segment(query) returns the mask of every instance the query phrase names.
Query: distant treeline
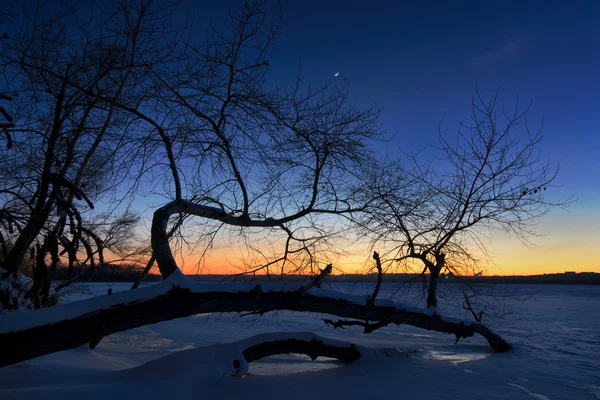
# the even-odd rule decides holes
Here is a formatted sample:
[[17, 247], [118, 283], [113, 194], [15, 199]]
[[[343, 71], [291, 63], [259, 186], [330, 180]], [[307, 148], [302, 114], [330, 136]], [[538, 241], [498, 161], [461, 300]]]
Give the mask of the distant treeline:
[[[596, 285], [600, 284], [600, 273], [569, 273], [515, 276], [464, 276], [458, 277], [450, 275], [445, 275], [440, 278], [440, 284], [463, 283], [510, 284], [577, 284]], [[342, 281], [371, 281], [375, 282], [377, 279], [377, 274], [370, 274], [366, 276], [362, 275], [345, 275], [333, 276], [327, 279]], [[404, 274], [384, 274], [383, 279], [384, 282], [405, 282], [411, 279], [415, 279], [418, 275]]]
[[600, 285], [600, 274], [596, 273], [581, 273], [563, 274], [549, 274], [525, 276], [492, 276], [470, 277], [460, 278], [464, 281], [471, 283], [476, 282], [494, 284], [565, 284], [588, 285]]
[[[441, 284], [462, 283], [511, 284], [577, 284], [596, 285], [600, 284], [600, 273], [567, 273], [521, 276], [469, 276], [457, 277], [450, 275], [442, 275], [440, 280]], [[138, 265], [114, 265], [106, 264], [83, 277], [82, 281], [107, 282], [132, 282], [139, 278], [143, 267]], [[237, 281], [241, 282], [252, 281], [257, 281], [261, 282], [281, 280], [281, 275], [242, 275], [236, 276], [220, 274], [209, 274], [197, 275], [193, 274], [187, 277], [197, 281], [217, 282], [222, 281]], [[376, 282], [377, 274], [345, 274], [343, 275], [334, 275], [327, 278], [328, 281], [337, 282]], [[411, 279], [419, 278], [414, 274], [383, 274], [383, 282], [405, 282]], [[53, 274], [53, 280], [62, 280], [69, 279], [66, 275], [66, 268], [58, 268]], [[282, 280], [291, 281], [302, 281], [308, 279], [303, 275], [284, 275]], [[148, 274], [144, 280], [148, 282], [161, 281], [160, 274]], [[78, 274], [74, 272], [71, 278]]]
[[[139, 278], [143, 270], [144, 266], [134, 265], [124, 265], [102, 264], [93, 270], [87, 268], [83, 269], [84, 273], [81, 277], [80, 281], [85, 282], [133, 282]], [[52, 281], [57, 282], [74, 278], [81, 273], [75, 268], [69, 277], [67, 273], [67, 267], [59, 266], [56, 270], [51, 272]], [[150, 274], [146, 276], [145, 281], [161, 281], [161, 276], [157, 274]]]
[[[473, 283], [498, 284], [575, 284], [600, 285], [600, 274], [596, 273], [584, 273], [572, 274], [568, 273], [566, 274], [551, 274], [524, 276], [468, 276], [464, 277], [446, 276], [440, 279], [440, 284]], [[199, 281], [261, 281], [278, 280], [281, 278], [279, 275], [270, 277], [266, 275], [246, 275], [233, 278], [227, 275], [191, 275], [190, 278]], [[362, 275], [360, 274], [345, 274], [343, 275], [334, 275], [327, 278], [327, 281], [334, 282], [377, 282], [377, 274]], [[412, 280], [419, 283], [418, 275], [412, 274], [383, 274], [383, 282], [392, 283], [400, 283]], [[306, 280], [305, 276], [290, 275], [283, 277], [283, 280], [291, 281]]]

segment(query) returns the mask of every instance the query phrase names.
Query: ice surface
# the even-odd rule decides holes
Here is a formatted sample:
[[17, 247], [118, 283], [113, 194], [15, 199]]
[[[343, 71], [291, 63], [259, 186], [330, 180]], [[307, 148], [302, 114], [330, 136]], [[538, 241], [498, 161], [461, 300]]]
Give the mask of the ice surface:
[[[261, 318], [254, 316], [244, 317], [234, 314], [198, 315], [148, 326], [109, 336], [93, 352], [84, 347], [46, 356], [17, 365], [0, 369], [0, 399], [105, 399], [236, 399], [243, 398], [286, 399], [373, 399], [399, 397], [406, 399], [595, 399], [600, 398], [600, 317], [598, 310], [600, 287], [541, 285], [520, 287], [520, 293], [532, 298], [523, 303], [514, 300], [515, 313], [494, 328], [514, 344], [514, 351], [502, 354], [494, 353], [482, 338], [470, 338], [455, 345], [451, 336], [404, 326], [390, 326], [365, 336], [360, 328], [332, 329], [325, 326], [318, 314], [286, 312], [269, 313]], [[310, 335], [307, 330], [329, 339], [346, 341], [373, 348], [400, 349], [395, 357], [390, 357], [393, 351], [380, 351], [349, 365], [326, 359], [313, 363], [297, 356], [278, 356], [252, 364], [244, 378], [232, 376], [231, 361], [256, 333], [271, 335], [275, 331], [288, 335]], [[357, 296], [369, 295], [373, 285], [357, 286], [336, 283], [334, 290], [352, 292]], [[106, 284], [90, 284], [92, 291], [106, 293]], [[379, 296], [383, 302], [393, 289], [384, 285]], [[111, 284], [115, 294], [130, 284]], [[452, 310], [441, 305], [439, 311], [450, 315]]]

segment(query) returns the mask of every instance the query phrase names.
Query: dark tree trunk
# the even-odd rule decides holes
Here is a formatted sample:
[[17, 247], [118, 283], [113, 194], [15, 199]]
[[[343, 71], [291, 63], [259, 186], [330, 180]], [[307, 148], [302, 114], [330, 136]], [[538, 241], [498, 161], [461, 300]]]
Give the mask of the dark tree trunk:
[[16, 272], [21, 265], [33, 242], [40, 233], [50, 214], [54, 203], [55, 194], [52, 192], [46, 202], [42, 203], [40, 209], [35, 209], [32, 213], [24, 228], [23, 228], [13, 246], [6, 257], [1, 264], [4, 269], [11, 272]]
[[42, 307], [42, 301], [40, 297], [44, 288], [44, 285], [47, 279], [48, 274], [48, 270], [47, 266], [45, 262], [46, 250], [45, 246], [41, 246], [37, 245], [36, 254], [36, 261], [35, 266], [33, 270], [33, 283], [30, 291], [30, 295], [32, 299], [35, 309], [38, 309]]
[[427, 308], [433, 307], [437, 307], [437, 290], [439, 279], [440, 269], [434, 268], [430, 273], [429, 285], [428, 289], [427, 302]]
[[437, 307], [437, 292], [440, 274], [445, 264], [445, 253], [440, 253], [435, 256], [436, 263], [434, 264], [430, 262], [427, 264], [430, 272], [430, 277], [428, 290], [427, 303], [428, 308], [432, 307], [435, 308]]
[[2, 262], [2, 267], [6, 270], [12, 272], [17, 271], [29, 249], [29, 247], [41, 229], [41, 225], [33, 218], [31, 218], [19, 235], [17, 239], [5, 258]]

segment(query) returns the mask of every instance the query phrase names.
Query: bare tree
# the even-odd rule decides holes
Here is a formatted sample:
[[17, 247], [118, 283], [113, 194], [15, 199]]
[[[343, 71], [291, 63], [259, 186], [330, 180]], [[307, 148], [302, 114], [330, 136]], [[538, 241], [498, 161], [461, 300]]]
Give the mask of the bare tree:
[[[72, 68], [57, 60], [51, 65], [33, 68], [32, 76], [41, 76], [40, 82], [58, 82], [59, 90], [47, 101], [41, 87], [28, 105], [49, 104], [47, 111], [60, 122], [73, 117], [65, 112], [81, 106], [72, 96], [77, 95], [91, 104], [89, 114], [98, 109], [100, 114], [91, 139], [114, 132], [116, 143], [124, 143], [126, 151], [131, 151], [133, 144], [142, 149], [143, 173], [136, 174], [136, 186], [143, 182], [157, 184], [171, 201], [154, 211], [151, 232], [152, 251], [164, 281], [160, 284], [110, 296], [90, 301], [86, 310], [67, 305], [60, 306], [69, 318], [55, 319], [43, 310], [36, 310], [40, 318], [23, 324], [6, 317], [0, 333], [0, 342], [14, 344], [0, 348], [1, 366], [91, 342], [96, 343], [102, 336], [138, 326], [202, 312], [248, 312], [261, 314], [278, 309], [319, 312], [360, 321], [366, 330], [391, 324], [407, 324], [453, 334], [458, 338], [482, 334], [497, 351], [508, 351], [510, 344], [481, 324], [467, 324], [376, 299], [380, 284], [368, 301], [318, 289], [318, 284], [333, 270], [330, 263], [324, 268], [322, 248], [339, 232], [339, 218], [377, 207], [376, 196], [366, 195], [359, 178], [372, 162], [368, 142], [379, 134], [378, 107], [361, 109], [348, 100], [347, 88], [328, 85], [314, 88], [299, 77], [290, 88], [267, 85], [269, 48], [277, 33], [277, 24], [266, 30], [263, 1], [246, 4], [238, 14], [232, 15], [232, 35], [213, 32], [204, 44], [185, 43], [170, 49], [167, 63], [162, 52], [150, 54], [151, 66], [144, 64], [139, 79], [121, 81], [127, 96], [114, 92], [120, 85], [108, 82], [104, 91], [81, 80], [72, 79]], [[233, 294], [231, 288], [198, 286], [183, 276], [172, 254], [172, 234], [179, 230], [182, 240], [187, 239], [181, 229], [189, 216], [201, 217], [201, 237], [212, 238], [216, 229], [223, 229], [246, 238], [258, 231], [272, 241], [272, 253], [250, 246], [248, 251], [265, 255], [265, 261], [254, 265], [253, 271], [299, 272], [314, 275], [307, 283], [272, 283], [267, 290], [256, 284], [239, 284]], [[72, 211], [76, 195], [91, 202], [93, 198], [71, 174], [60, 175], [62, 186], [48, 177], [43, 194], [44, 221], [58, 211], [59, 200], [66, 199]], [[63, 125], [52, 123], [49, 128], [33, 130], [43, 145], [63, 139]], [[120, 14], [129, 22], [129, 15], [156, 15], [142, 4], [139, 8], [124, 8]], [[108, 239], [95, 232], [83, 235], [99, 249], [107, 246]], [[79, 119], [65, 132], [88, 133], [76, 128], [88, 120]], [[137, 64], [130, 62], [117, 68], [117, 77]], [[43, 164], [54, 174], [55, 157]], [[119, 61], [129, 47], [116, 47]], [[15, 58], [16, 66], [38, 65]], [[47, 114], [34, 114], [38, 123], [47, 120]], [[26, 193], [22, 199], [40, 198], [41, 194]], [[378, 255], [374, 259], [381, 274], [381, 261]], [[25, 218], [25, 227], [38, 222]], [[117, 117], [106, 122], [110, 111]], [[39, 235], [40, 229], [30, 231], [29, 235]], [[41, 264], [43, 251], [36, 251]], [[26, 217], [36, 212], [36, 204]], [[106, 132], [96, 128], [107, 125]]]
[[[518, 100], [513, 111], [497, 107], [498, 92], [490, 101], [485, 101], [478, 93], [472, 103], [472, 117], [470, 123], [461, 125], [456, 141], [451, 141], [440, 133], [438, 151], [441, 156], [433, 160], [423, 159], [422, 153], [410, 156], [408, 166], [401, 162], [392, 162], [371, 175], [377, 199], [375, 204], [363, 215], [362, 226], [371, 236], [377, 248], [385, 248], [386, 263], [390, 269], [403, 268], [404, 272], [417, 270], [417, 276], [426, 277], [426, 306], [434, 308], [438, 305], [438, 282], [443, 271], [451, 276], [458, 277], [466, 275], [472, 276], [482, 269], [481, 260], [490, 261], [486, 240], [489, 233], [499, 230], [512, 234], [525, 243], [534, 234], [533, 225], [553, 207], [566, 206], [568, 201], [550, 201], [546, 195], [558, 172], [540, 155], [539, 146], [542, 139], [542, 130], [531, 131], [526, 117], [531, 105], [521, 109]], [[474, 311], [472, 302], [467, 297], [464, 307], [480, 320], [482, 316]]]
[[[324, 263], [324, 254], [317, 251], [328, 248], [327, 241], [333, 234], [331, 219], [318, 216], [347, 214], [363, 207], [351, 183], [357, 179], [352, 173], [371, 161], [367, 142], [380, 134], [378, 122], [379, 108], [358, 109], [348, 98], [347, 86], [326, 85], [314, 88], [299, 76], [291, 87], [272, 87], [267, 80], [271, 46], [278, 33], [278, 22], [270, 25], [265, 21], [265, 2], [255, 1], [244, 5], [238, 13], [231, 15], [231, 33], [213, 31], [203, 43], [187, 43], [180, 48], [178, 62], [153, 71], [154, 89], [140, 108], [121, 103], [122, 109], [132, 112], [152, 126], [151, 135], [163, 145], [165, 162], [169, 166], [168, 197], [179, 201], [187, 198], [197, 205], [220, 209], [219, 216], [212, 218], [212, 211], [205, 214], [209, 220], [185, 225], [186, 242], [200, 242], [199, 252], [208, 252], [216, 234], [232, 235], [245, 244], [248, 263], [246, 271], [282, 274], [292, 272], [318, 271], [318, 265]], [[179, 212], [175, 224], [181, 226], [185, 221]], [[255, 245], [258, 237], [266, 238], [262, 246]], [[266, 252], [266, 241], [273, 250]]]
[[[19, 93], [18, 100], [14, 99], [13, 148], [3, 151], [0, 184], [0, 195], [2, 231], [10, 245], [1, 262], [4, 278], [17, 272], [29, 252], [37, 254], [33, 272], [35, 282], [31, 295], [47, 298], [50, 285], [49, 271], [57, 265], [61, 254], [67, 254], [70, 268], [80, 256], [93, 266], [95, 257], [102, 263], [103, 246], [88, 217], [96, 200], [114, 198], [122, 183], [131, 177], [145, 150], [137, 147], [134, 140], [138, 125], [137, 118], [114, 105], [126, 97], [130, 102], [147, 88], [147, 71], [154, 64], [162, 62], [169, 49], [164, 43], [162, 23], [170, 10], [151, 11], [150, 2], [119, 1], [108, 5], [97, 19], [83, 20], [74, 7], [53, 15], [42, 8], [33, 10], [22, 30], [9, 40], [2, 52], [4, 93]], [[52, 261], [49, 270], [44, 259], [50, 253]], [[114, 202], [122, 201], [122, 196]]]

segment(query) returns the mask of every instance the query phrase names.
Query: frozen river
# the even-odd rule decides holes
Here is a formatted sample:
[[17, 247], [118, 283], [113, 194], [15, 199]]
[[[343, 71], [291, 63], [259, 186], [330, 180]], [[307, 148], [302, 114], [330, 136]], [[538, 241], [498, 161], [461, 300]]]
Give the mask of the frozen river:
[[[283, 311], [268, 313], [261, 317], [232, 314], [203, 314], [142, 327], [107, 336], [93, 353], [84, 347], [53, 354], [0, 370], [0, 398], [7, 399], [132, 398], [163, 398], [172, 394], [178, 398], [271, 398], [304, 399], [307, 385], [313, 388], [309, 398], [341, 397], [345, 399], [403, 397], [424, 400], [445, 398], [478, 399], [600, 399], [600, 286], [550, 285], [498, 285], [478, 288], [485, 292], [493, 291], [501, 301], [487, 303], [495, 308], [485, 311], [503, 314], [512, 309], [505, 317], [489, 320], [489, 326], [515, 346], [509, 353], [495, 353], [481, 337], [471, 337], [456, 344], [453, 336], [406, 326], [387, 326], [365, 336], [360, 328], [333, 329], [323, 324], [324, 315]], [[250, 378], [244, 380], [214, 379], [206, 375], [224, 355], [212, 345], [233, 343], [257, 334], [270, 332], [313, 332], [323, 337], [342, 340], [369, 347], [397, 349], [400, 358], [360, 360], [348, 366], [326, 359], [312, 361], [300, 356], [273, 356], [250, 365]], [[472, 318], [463, 308], [462, 294], [457, 284], [443, 284], [439, 310], [441, 314]], [[89, 283], [80, 285], [78, 292], [63, 300], [67, 302], [94, 296], [129, 289], [129, 283]], [[424, 306], [418, 287], [399, 293], [397, 284], [384, 284], [379, 299], [395, 295], [395, 299], [411, 305]], [[358, 294], [371, 294], [374, 284], [334, 283], [328, 289]], [[173, 369], [178, 372], [166, 381], [154, 379]], [[176, 353], [178, 362], [169, 364], [165, 357]]]
[[[554, 364], [569, 368], [593, 379], [600, 377], [600, 286], [586, 285], [490, 285], [478, 288], [483, 292], [495, 294], [499, 297], [490, 302], [490, 313], [510, 312], [502, 318], [490, 319], [487, 324], [517, 347], [517, 351], [530, 351]], [[364, 335], [360, 328], [333, 329], [325, 326], [320, 315], [293, 312], [279, 311], [260, 317], [241, 317], [236, 314], [197, 315], [186, 322], [180, 321], [166, 322], [113, 335], [106, 340], [104, 345], [117, 347], [126, 343], [126, 351], [147, 352], [171, 351], [239, 340], [254, 334], [276, 331], [310, 331], [335, 338], [345, 338], [358, 343], [375, 341], [380, 344], [395, 346], [399, 343], [404, 347], [424, 352], [427, 356], [444, 358], [450, 360], [467, 360], [485, 357], [488, 350], [484, 340], [478, 336], [461, 341], [458, 345], [454, 345], [453, 337], [408, 326], [392, 326], [383, 328], [369, 335]], [[445, 298], [440, 299], [439, 309], [442, 314], [472, 319], [469, 313], [463, 309], [462, 293], [458, 284], [445, 284], [439, 289]], [[392, 297], [410, 305], [423, 306], [423, 300], [418, 287], [413, 287], [407, 291], [399, 290], [399, 284], [383, 284], [378, 298]], [[87, 283], [88, 294], [78, 294], [67, 301], [105, 293], [110, 287], [113, 291], [128, 290], [130, 283]], [[326, 288], [357, 294], [370, 294], [374, 288], [372, 283], [345, 283], [332, 283]], [[185, 331], [173, 332], [180, 323], [186, 325]], [[477, 345], [475, 350], [471, 349], [473, 343]], [[481, 351], [485, 354], [473, 354]]]

